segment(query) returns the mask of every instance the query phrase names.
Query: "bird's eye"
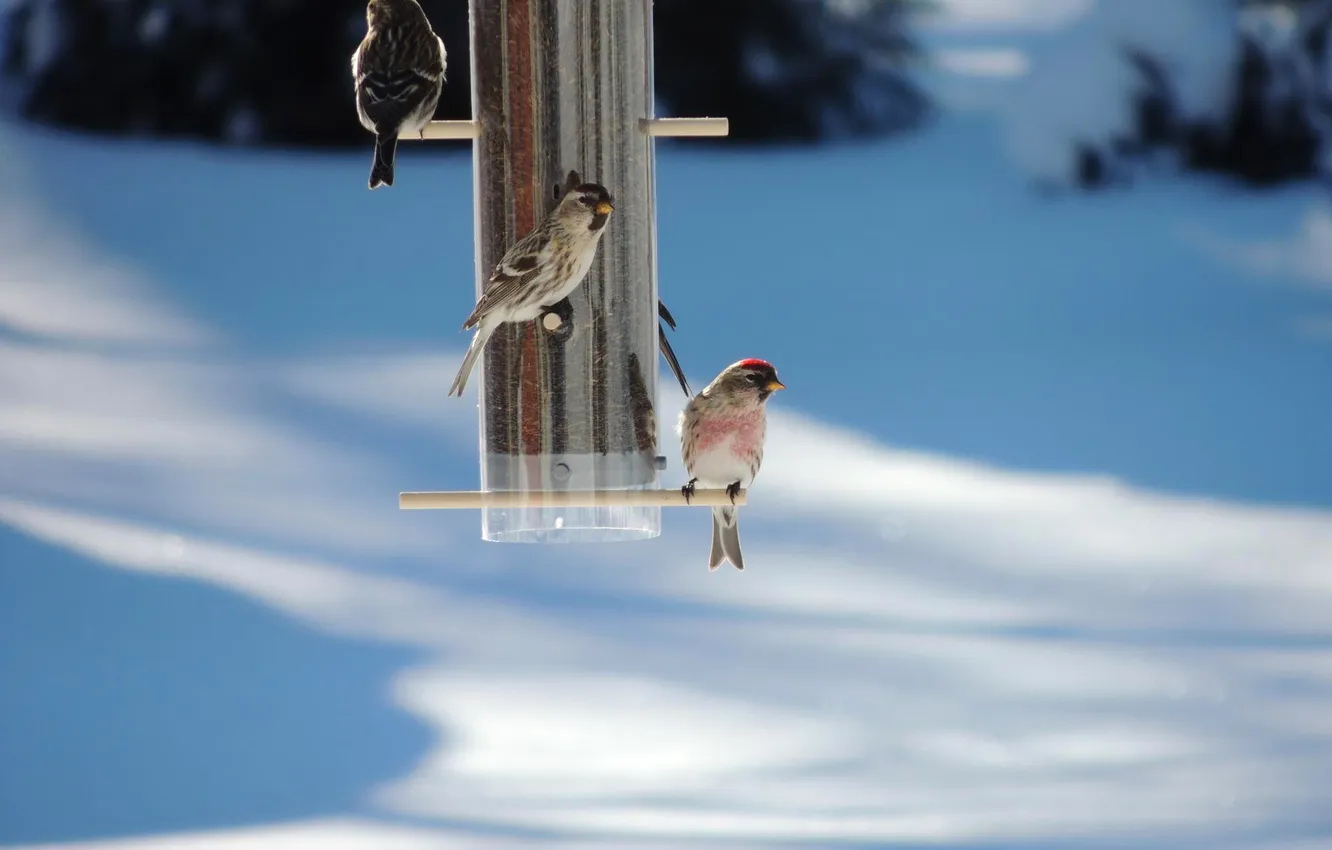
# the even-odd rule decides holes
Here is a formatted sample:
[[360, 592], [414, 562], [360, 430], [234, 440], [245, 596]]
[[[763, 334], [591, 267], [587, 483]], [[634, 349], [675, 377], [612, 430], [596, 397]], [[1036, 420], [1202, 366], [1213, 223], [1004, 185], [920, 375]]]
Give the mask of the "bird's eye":
[[595, 205], [596, 199], [591, 196], [585, 195], [580, 197], [580, 201], [585, 205], [590, 207]]

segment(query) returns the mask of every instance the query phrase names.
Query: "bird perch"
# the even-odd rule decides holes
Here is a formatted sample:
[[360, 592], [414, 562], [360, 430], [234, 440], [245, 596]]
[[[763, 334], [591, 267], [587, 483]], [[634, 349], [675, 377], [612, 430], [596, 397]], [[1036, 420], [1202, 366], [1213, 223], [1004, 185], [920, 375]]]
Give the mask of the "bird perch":
[[[729, 505], [733, 502], [725, 489], [697, 489], [687, 503], [680, 489], [657, 490], [487, 491], [402, 492], [399, 496], [399, 508], [403, 510], [511, 508], [621, 506], [651, 507], [714, 506]], [[734, 504], [741, 507], [747, 503], [747, 492], [742, 489], [735, 495]]]

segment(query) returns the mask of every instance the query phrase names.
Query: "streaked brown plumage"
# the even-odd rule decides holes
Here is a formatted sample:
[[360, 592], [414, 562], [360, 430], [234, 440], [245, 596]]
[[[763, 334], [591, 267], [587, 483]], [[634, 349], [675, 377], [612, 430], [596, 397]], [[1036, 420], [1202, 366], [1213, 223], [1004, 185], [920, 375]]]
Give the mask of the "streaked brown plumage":
[[588, 273], [613, 208], [613, 199], [605, 187], [595, 183], [583, 183], [577, 171], [570, 171], [566, 181], [567, 189], [558, 205], [537, 227], [517, 242], [498, 263], [472, 313], [463, 325], [464, 330], [476, 327], [476, 332], [448, 394], [461, 396], [468, 379], [489, 338], [501, 324], [532, 320], [574, 291]]
[[443, 42], [433, 31], [427, 17], [416, 0], [369, 0], [366, 11], [367, 32], [351, 59], [358, 114], [361, 124], [376, 136], [374, 160], [369, 180], [369, 189], [393, 184], [397, 140], [402, 132], [422, 132], [434, 115], [445, 78], [447, 55]]

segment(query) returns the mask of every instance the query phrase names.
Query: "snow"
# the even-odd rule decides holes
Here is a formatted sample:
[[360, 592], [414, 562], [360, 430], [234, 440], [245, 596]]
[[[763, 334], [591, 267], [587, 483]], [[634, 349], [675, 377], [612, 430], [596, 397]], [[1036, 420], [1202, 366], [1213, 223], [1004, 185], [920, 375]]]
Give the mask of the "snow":
[[[37, 207], [13, 208], [0, 209], [0, 252], [7, 258], [0, 272], [0, 327], [28, 335], [86, 343], [150, 345], [172, 344], [206, 345], [210, 336], [198, 323], [166, 311], [142, 296], [142, 279], [131, 265], [108, 258], [91, 258], [79, 237], [42, 215]], [[78, 281], [94, 274], [101, 284], [95, 289], [80, 285]], [[77, 310], [68, 308], [74, 301], [81, 305]]]
[[1133, 69], [1116, 49], [1106, 43], [1100, 27], [1084, 26], [1031, 56], [1031, 71], [1010, 90], [1006, 116], [1006, 145], [1015, 165], [1038, 181], [1066, 185], [1075, 177], [1078, 145], [1088, 145], [1105, 152], [1111, 139], [1130, 132], [1134, 113], [1129, 95], [1135, 80]]
[[[1040, 204], [1004, 166], [985, 121], [950, 119], [908, 142], [827, 153], [767, 153], [741, 168], [728, 157], [673, 149], [661, 156], [663, 286], [690, 334], [686, 357], [696, 382], [742, 353], [772, 358], [793, 390], [775, 400], [767, 462], [745, 512], [748, 571], [708, 575], [705, 516], [677, 512], [654, 544], [514, 552], [479, 544], [475, 515], [400, 515], [396, 490], [469, 485], [474, 479], [475, 409], [441, 396], [465, 340], [450, 336], [448, 271], [470, 276], [469, 200], [435, 193], [468, 184], [467, 161], [406, 156], [391, 205], [439, 239], [446, 263], [400, 255], [389, 286], [350, 264], [368, 215], [356, 156], [304, 160], [62, 140], [9, 130], [14, 157], [39, 186], [5, 202], [50, 233], [81, 234], [83, 264], [72, 268], [63, 241], [15, 240], [26, 279], [67, 287], [63, 302], [30, 302], [22, 328], [75, 328], [8, 336], [0, 363], [0, 522], [88, 565], [216, 587], [334, 639], [405, 647], [413, 659], [382, 671], [382, 712], [419, 718], [434, 741], [385, 780], [362, 779], [355, 822], [317, 820], [329, 811], [291, 799], [275, 826], [209, 817], [246, 780], [232, 771], [182, 783], [171, 760], [144, 747], [145, 792], [173, 803], [171, 847], [280, 846], [337, 832], [387, 846], [482, 845], [498, 829], [517, 847], [550, 833], [578, 843], [688, 840], [694, 846], [842, 841], [1051, 842], [1092, 834], [1144, 849], [1223, 835], [1320, 836], [1329, 826], [1317, 794], [1332, 746], [1325, 720], [1332, 659], [1325, 650], [1332, 493], [1306, 470], [1328, 464], [1329, 401], [1308, 391], [1324, 376], [1327, 346], [1295, 326], [1328, 314], [1321, 289], [1261, 285], [1293, 271], [1214, 253], [1198, 232], [1260, 243], [1318, 207], [1310, 192], [1256, 199], [1183, 184], [1116, 197]], [[705, 186], [735, 198], [781, 177], [788, 193], [847, 205], [891, 190], [902, 212], [837, 221], [822, 262], [864, 269], [854, 250], [885, 227], [896, 250], [876, 308], [845, 316], [844, 337], [864, 340], [859, 363], [887, 375], [886, 392], [849, 396], [827, 353], [792, 339], [782, 314], [758, 315], [742, 341], [714, 332], [708, 269], [740, 262], [764, 275], [770, 297], [796, 304], [809, 271], [800, 255], [732, 257], [714, 228], [682, 217]], [[81, 764], [95, 793], [125, 813], [111, 832], [90, 814], [81, 828], [36, 765], [60, 730], [23, 729], [33, 741], [2, 782], [28, 814], [0, 836], [8, 845], [86, 836], [76, 847], [152, 847], [160, 830], [130, 785], [117, 790], [97, 764]], [[1001, 441], [1045, 467], [1061, 455], [1057, 433], [1087, 434], [1088, 419], [1117, 418], [1091, 455], [1064, 472], [977, 458], [976, 434], [1008, 427], [984, 399], [996, 387], [1004, 410], [1024, 412], [1031, 435]], [[126, 224], [102, 189], [145, 209], [182, 210], [175, 198], [212, 197], [216, 210], [172, 214], [177, 256], [160, 253], [159, 218]], [[1167, 322], [1134, 319], [1135, 331], [1085, 324], [1125, 300]], [[317, 184], [326, 194], [309, 234], [278, 226]], [[1025, 363], [1046, 362], [1025, 382], [983, 342], [987, 325]], [[6, 558], [8, 588], [71, 581]], [[103, 596], [115, 619], [147, 614], [132, 584]], [[754, 210], [748, 233], [783, 241], [781, 211]], [[1217, 477], [1216, 453], [1231, 444], [1249, 447], [1233, 478]], [[966, 244], [982, 275], [942, 262], [952, 244]], [[39, 706], [56, 697], [28, 673], [16, 688]], [[1222, 416], [1207, 399], [1212, 386], [1250, 414]], [[684, 401], [663, 381], [661, 421], [670, 422]], [[190, 650], [216, 671], [224, 648], [205, 643]], [[353, 306], [390, 291], [392, 304], [379, 315]], [[924, 431], [913, 431], [910, 398], [927, 401]], [[341, 309], [292, 311], [336, 293]], [[281, 724], [261, 751], [283, 758]], [[965, 200], [979, 191], [989, 203], [973, 220]], [[955, 421], [944, 399], [965, 403], [972, 419]], [[1206, 466], [1177, 463], [1200, 443]], [[112, 327], [111, 346], [81, 329]], [[1084, 409], [1079, 383], [1104, 404]], [[1171, 480], [1137, 484], [1145, 468]], [[1168, 377], [1135, 389], [1134, 374]], [[34, 645], [11, 631], [1, 645]], [[881, 327], [893, 311], [911, 324]], [[1044, 407], [1023, 386], [1056, 398]]]
[[1017, 49], [1001, 49], [985, 50], [940, 50], [932, 58], [943, 69], [953, 74], [1004, 77], [1019, 77], [1025, 75], [1029, 69], [1026, 55]]
[[1295, 320], [1295, 326], [1297, 333], [1311, 340], [1323, 342], [1332, 342], [1332, 316], [1308, 316]]
[[987, 31], [1013, 31], [1017, 30], [1038, 31], [1060, 29], [1088, 13], [1096, 4], [1096, 0], [934, 0], [939, 13], [924, 18], [926, 25], [933, 29], [968, 32]]
[[1244, 266], [1256, 274], [1266, 277], [1300, 283], [1332, 291], [1332, 210], [1323, 203], [1311, 207], [1303, 216], [1298, 231], [1292, 235], [1272, 235], [1265, 238], [1247, 237], [1239, 234], [1199, 233], [1198, 242], [1220, 258]]
[[[765, 463], [743, 512], [747, 570], [707, 572], [707, 511], [666, 511], [659, 540], [600, 547], [500, 547], [481, 544], [476, 514], [398, 512], [396, 492], [475, 485], [476, 407], [443, 395], [467, 339], [456, 328], [472, 297], [471, 163], [403, 146], [397, 187], [366, 193], [365, 158], [88, 140], [0, 124], [0, 536], [0, 845], [84, 850], [493, 847], [1083, 846], [1311, 850], [1332, 836], [1325, 791], [1332, 762], [1332, 505], [1331, 289], [1332, 215], [1313, 186], [1253, 194], [1169, 175], [1115, 195], [1039, 198], [1005, 156], [1006, 115], [945, 115], [923, 132], [888, 143], [742, 153], [664, 145], [658, 162], [661, 289], [682, 327], [673, 339], [696, 386], [744, 355], [772, 360], [790, 389], [773, 398]], [[997, 93], [1022, 76], [981, 61], [963, 79]], [[665, 446], [683, 399], [664, 374], [658, 416]], [[1036, 66], [1037, 42], [999, 48]], [[742, 324], [716, 306], [730, 297], [746, 306]], [[699, 215], [700, 198], [726, 200], [719, 215]], [[662, 484], [684, 480], [674, 456]]]

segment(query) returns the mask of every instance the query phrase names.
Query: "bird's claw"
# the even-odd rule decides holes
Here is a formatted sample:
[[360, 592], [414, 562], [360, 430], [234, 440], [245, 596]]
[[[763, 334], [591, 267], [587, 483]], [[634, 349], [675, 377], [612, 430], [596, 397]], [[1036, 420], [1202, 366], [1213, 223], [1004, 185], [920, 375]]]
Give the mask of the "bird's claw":
[[690, 504], [695, 491], [695, 485], [697, 480], [696, 478], [691, 480], [681, 487], [681, 492], [687, 504]]
[[726, 492], [730, 499], [732, 505], [735, 505], [735, 500], [741, 488], [740, 482], [736, 481], [729, 485], [725, 488]]

